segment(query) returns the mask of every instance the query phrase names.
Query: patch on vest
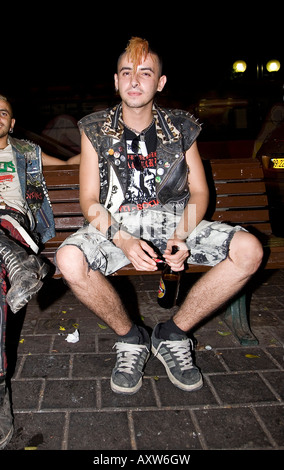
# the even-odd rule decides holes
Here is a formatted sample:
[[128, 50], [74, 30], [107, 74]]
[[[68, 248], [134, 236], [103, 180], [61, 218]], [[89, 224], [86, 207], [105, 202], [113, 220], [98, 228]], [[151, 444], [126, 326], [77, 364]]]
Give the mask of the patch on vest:
[[30, 207], [34, 209], [38, 209], [42, 204], [44, 199], [44, 193], [43, 189], [41, 185], [32, 184], [28, 184], [27, 186], [26, 195], [26, 199]]

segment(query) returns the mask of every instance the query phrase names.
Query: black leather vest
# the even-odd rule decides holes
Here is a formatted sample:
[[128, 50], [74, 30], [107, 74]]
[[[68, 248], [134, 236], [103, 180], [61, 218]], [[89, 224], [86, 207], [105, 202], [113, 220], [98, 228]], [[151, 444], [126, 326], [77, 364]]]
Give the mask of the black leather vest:
[[[163, 109], [153, 105], [153, 112], [157, 134], [157, 164], [156, 193], [158, 201], [172, 212], [181, 213], [189, 200], [190, 194], [188, 184], [188, 173], [189, 169], [185, 157], [185, 153], [195, 141], [201, 130], [201, 126], [194, 117], [185, 111]], [[122, 157], [126, 156], [123, 134], [124, 128], [121, 119], [121, 104], [114, 108], [104, 111], [93, 113], [85, 117], [78, 123], [80, 130], [85, 132], [99, 156], [100, 178], [100, 203], [105, 204], [109, 192], [118, 189], [110, 187], [110, 173], [113, 169], [124, 196], [127, 188], [127, 159]]]

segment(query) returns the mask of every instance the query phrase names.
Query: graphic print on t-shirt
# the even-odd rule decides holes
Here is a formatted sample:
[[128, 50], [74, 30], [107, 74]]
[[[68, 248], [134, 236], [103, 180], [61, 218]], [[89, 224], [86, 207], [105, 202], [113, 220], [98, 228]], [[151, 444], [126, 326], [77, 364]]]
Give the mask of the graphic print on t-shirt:
[[0, 151], [0, 203], [4, 203], [9, 206], [17, 210], [22, 211], [26, 203], [23, 198], [20, 185], [17, 169], [12, 150], [11, 143], [5, 149]]
[[0, 199], [5, 198], [4, 194], [2, 197], [2, 193], [7, 194], [7, 192], [11, 191], [12, 190], [15, 177], [16, 171], [15, 167], [12, 161], [0, 161]]
[[126, 136], [127, 162], [128, 172], [128, 184], [124, 202], [120, 208], [120, 212], [130, 212], [138, 210], [138, 211], [158, 205], [159, 203], [156, 197], [156, 189], [155, 184], [157, 160], [156, 154], [156, 150], [146, 136], [146, 141], [136, 140], [135, 153], [134, 150], [133, 141], [136, 137], [135, 134], [127, 132]]

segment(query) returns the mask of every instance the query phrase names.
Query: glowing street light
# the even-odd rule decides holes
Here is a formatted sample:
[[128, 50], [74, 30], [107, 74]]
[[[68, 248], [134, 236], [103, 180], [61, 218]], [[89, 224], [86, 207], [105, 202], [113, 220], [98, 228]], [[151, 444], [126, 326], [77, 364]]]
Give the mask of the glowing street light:
[[267, 71], [270, 72], [278, 72], [281, 66], [280, 62], [277, 60], [271, 60], [267, 62], [266, 67]]
[[247, 66], [246, 62], [242, 60], [238, 60], [234, 62], [233, 66], [233, 70], [238, 73], [242, 73], [246, 71]]

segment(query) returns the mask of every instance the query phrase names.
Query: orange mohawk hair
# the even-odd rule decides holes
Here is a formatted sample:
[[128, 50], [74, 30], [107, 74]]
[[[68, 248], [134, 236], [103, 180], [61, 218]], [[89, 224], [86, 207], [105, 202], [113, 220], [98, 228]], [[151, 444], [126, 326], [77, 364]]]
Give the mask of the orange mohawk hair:
[[132, 37], [128, 44], [128, 45], [125, 50], [126, 53], [131, 62], [133, 62], [133, 68], [135, 72], [137, 68], [140, 63], [141, 65], [143, 58], [144, 60], [150, 51], [148, 41], [144, 39], [137, 37]]

